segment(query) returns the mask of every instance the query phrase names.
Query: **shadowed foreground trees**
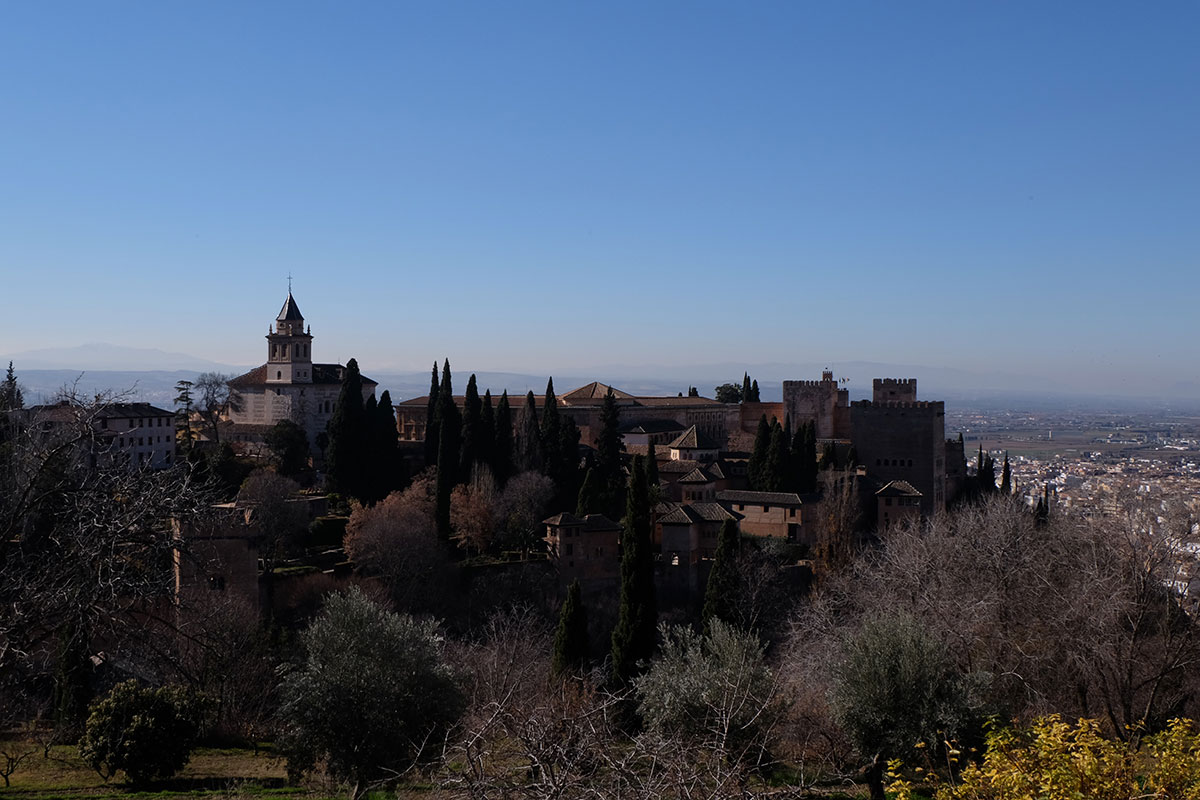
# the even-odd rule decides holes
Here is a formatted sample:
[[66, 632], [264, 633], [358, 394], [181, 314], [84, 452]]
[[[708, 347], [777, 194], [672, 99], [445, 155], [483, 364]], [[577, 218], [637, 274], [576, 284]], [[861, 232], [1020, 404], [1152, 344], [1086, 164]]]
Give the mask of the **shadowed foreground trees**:
[[287, 755], [289, 773], [309, 772], [321, 760], [331, 776], [348, 784], [351, 798], [357, 798], [367, 789], [394, 780], [424, 759], [441, 752], [444, 736], [463, 711], [463, 699], [453, 672], [444, 657], [435, 624], [383, 610], [355, 586], [343, 593], [330, 595], [321, 614], [300, 637], [305, 658], [286, 673], [282, 686], [280, 747]]

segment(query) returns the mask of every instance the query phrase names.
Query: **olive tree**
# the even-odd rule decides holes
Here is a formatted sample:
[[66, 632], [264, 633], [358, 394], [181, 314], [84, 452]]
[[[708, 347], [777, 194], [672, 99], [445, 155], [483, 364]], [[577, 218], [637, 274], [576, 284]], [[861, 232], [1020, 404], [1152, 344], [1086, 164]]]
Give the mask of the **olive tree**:
[[286, 672], [281, 688], [281, 750], [287, 755], [289, 775], [298, 776], [323, 762], [331, 778], [348, 783], [352, 799], [359, 797], [363, 791], [396, 779], [437, 750], [449, 728], [459, 718], [465, 703], [456, 675], [446, 661], [435, 623], [390, 612], [375, 603], [355, 586], [343, 593], [330, 595], [323, 610], [301, 637], [305, 657]]
[[954, 668], [943, 645], [930, 635], [916, 619], [896, 614], [870, 620], [845, 640], [835, 676], [833, 695], [835, 713], [860, 753], [869, 760], [868, 777], [872, 800], [883, 800], [882, 771], [888, 759], [907, 756], [918, 743], [934, 745], [957, 734], [972, 717], [967, 684]]

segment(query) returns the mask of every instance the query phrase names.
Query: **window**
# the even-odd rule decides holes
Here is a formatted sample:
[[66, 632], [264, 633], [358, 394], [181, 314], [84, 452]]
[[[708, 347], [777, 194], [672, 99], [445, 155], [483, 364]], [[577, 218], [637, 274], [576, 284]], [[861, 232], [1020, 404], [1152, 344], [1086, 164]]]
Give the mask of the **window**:
[[796, 515], [796, 509], [792, 508], [793, 509], [789, 509], [789, 517], [794, 518]]
[[138, 446], [144, 446], [144, 441], [142, 437], [138, 437]]
[[277, 370], [277, 379], [281, 379], [282, 374], [281, 371]]
[[770, 511], [770, 506], [768, 505], [763, 505], [762, 508], [763, 513], [766, 513]]

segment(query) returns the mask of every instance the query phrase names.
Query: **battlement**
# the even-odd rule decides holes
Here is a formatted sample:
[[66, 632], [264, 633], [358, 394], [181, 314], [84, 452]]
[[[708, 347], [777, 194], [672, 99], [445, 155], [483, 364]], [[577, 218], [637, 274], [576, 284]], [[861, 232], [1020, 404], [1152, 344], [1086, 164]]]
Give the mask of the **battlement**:
[[872, 397], [875, 402], [900, 401], [915, 402], [917, 395], [917, 380], [913, 378], [902, 379], [894, 378], [875, 378], [873, 382], [873, 390]]
[[854, 409], [896, 410], [895, 409], [924, 411], [929, 412], [933, 411], [944, 413], [944, 401], [919, 401], [893, 400], [875, 401], [861, 400], [851, 404]]
[[830, 379], [828, 380], [787, 380], [783, 381], [785, 393], [789, 387], [804, 388], [827, 388], [834, 382]]

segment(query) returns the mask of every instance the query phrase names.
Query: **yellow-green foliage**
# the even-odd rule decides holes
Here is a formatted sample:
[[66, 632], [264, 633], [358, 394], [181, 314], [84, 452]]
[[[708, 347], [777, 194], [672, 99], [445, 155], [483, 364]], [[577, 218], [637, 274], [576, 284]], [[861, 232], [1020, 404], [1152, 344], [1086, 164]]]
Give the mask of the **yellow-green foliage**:
[[[1037, 720], [1029, 728], [993, 730], [987, 737], [987, 750], [981, 763], [968, 766], [953, 781], [936, 786], [935, 800], [1136, 800], [1200, 800], [1200, 735], [1189, 720], [1174, 720], [1165, 731], [1142, 740], [1142, 748], [1103, 736], [1096, 720], [1081, 720], [1072, 726], [1055, 715]], [[890, 787], [898, 800], [913, 800], [916, 786], [898, 777], [900, 763], [891, 762], [894, 781]]]

